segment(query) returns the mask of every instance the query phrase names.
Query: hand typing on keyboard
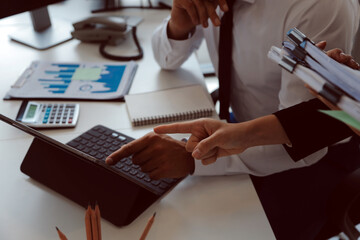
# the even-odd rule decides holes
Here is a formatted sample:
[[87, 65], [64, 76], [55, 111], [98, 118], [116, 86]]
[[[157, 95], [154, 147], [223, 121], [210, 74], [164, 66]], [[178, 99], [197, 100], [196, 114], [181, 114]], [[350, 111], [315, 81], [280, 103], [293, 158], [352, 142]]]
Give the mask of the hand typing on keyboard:
[[132, 160], [134, 164], [139, 165], [143, 173], [148, 173], [150, 178], [154, 179], [169, 178], [178, 178], [187, 176], [189, 174], [193, 173], [194, 169], [194, 160], [189, 152], [186, 151], [184, 142], [176, 140], [166, 135], [156, 134], [152, 132], [138, 139], [124, 145], [119, 149], [111, 154], [106, 159], [106, 163], [110, 165], [116, 165], [121, 159], [126, 158], [132, 155]]

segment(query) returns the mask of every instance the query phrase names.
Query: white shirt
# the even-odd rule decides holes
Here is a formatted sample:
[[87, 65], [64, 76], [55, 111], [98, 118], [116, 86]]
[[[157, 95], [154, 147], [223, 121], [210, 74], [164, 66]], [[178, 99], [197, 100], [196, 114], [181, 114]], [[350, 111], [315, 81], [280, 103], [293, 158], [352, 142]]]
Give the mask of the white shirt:
[[[350, 53], [359, 21], [359, 5], [357, 0], [236, 0], [234, 6], [233, 51], [233, 70], [231, 88], [231, 107], [236, 118], [239, 122], [249, 120], [275, 112], [280, 109], [286, 108], [309, 99], [313, 97], [304, 86], [303, 82], [273, 63], [266, 57], [271, 46], [281, 46], [282, 41], [286, 40], [286, 32], [291, 28], [296, 27], [316, 42], [323, 40], [327, 41], [327, 49], [340, 48], [346, 53]], [[281, 145], [269, 145], [249, 148], [244, 153], [225, 158], [219, 159], [212, 165], [203, 166], [200, 161], [196, 161], [195, 174], [204, 175], [217, 175], [239, 173], [247, 173], [260, 176], [266, 175], [294, 168], [312, 165], [324, 156], [328, 152], [325, 148], [297, 162], [293, 161]], [[154, 55], [156, 60], [163, 69], [177, 69], [201, 43], [202, 39], [206, 40], [210, 57], [217, 74], [218, 61], [219, 27], [214, 27], [209, 20], [209, 28], [197, 27], [195, 32], [189, 39], [181, 41], [168, 39], [166, 29], [169, 17], [162, 24], [154, 33], [152, 41]], [[218, 13], [222, 16], [222, 14], [218, 8]]]

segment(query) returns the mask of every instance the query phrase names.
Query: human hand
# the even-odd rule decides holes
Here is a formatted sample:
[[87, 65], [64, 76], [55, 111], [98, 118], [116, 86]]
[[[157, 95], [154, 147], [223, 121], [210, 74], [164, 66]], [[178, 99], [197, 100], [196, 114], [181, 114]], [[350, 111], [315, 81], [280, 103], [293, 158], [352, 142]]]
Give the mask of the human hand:
[[[338, 48], [336, 48], [330, 50], [326, 52], [328, 56], [332, 58], [340, 63], [344, 64], [349, 67], [356, 70], [360, 70], [360, 65], [353, 59], [351, 55], [344, 54], [342, 50]], [[305, 86], [309, 89], [309, 91], [331, 109], [334, 110], [341, 110], [341, 109], [333, 104], [323, 97], [317, 92], [313, 90], [310, 86], [306, 84]], [[323, 41], [316, 44], [320, 49], [324, 50], [326, 43], [327, 42]], [[360, 131], [350, 126], [349, 126], [354, 132], [355, 133], [360, 136]]]
[[212, 22], [215, 26], [220, 26], [220, 19], [216, 12], [217, 6], [220, 6], [221, 10], [225, 12], [229, 10], [226, 1], [227, 0], [212, 0], [214, 1], [206, 0], [173, 0], [173, 4], [170, 21], [169, 21], [167, 30], [168, 32], [168, 36], [173, 39], [179, 39], [177, 40], [185, 39], [190, 32], [194, 30], [195, 26], [201, 24], [204, 28], [208, 27], [208, 19], [210, 18]]
[[[330, 50], [326, 52], [327, 55], [332, 58], [338, 62], [343, 64], [353, 69], [358, 70], [360, 69], [360, 66], [350, 55], [344, 54], [342, 50], [338, 48], [336, 48]], [[331, 103], [315, 91], [308, 85], [304, 85], [309, 89], [310, 93], [311, 93], [319, 99], [326, 105], [331, 109], [336, 110], [340, 110], [339, 108]], [[323, 50], [325, 49], [326, 45], [326, 41], [322, 41], [318, 43], [317, 42], [316, 46]]]
[[123, 158], [133, 155], [132, 158], [133, 163], [141, 167], [142, 172], [148, 173], [150, 178], [154, 179], [167, 178], [178, 178], [186, 176], [194, 171], [194, 161], [190, 154], [185, 149], [185, 143], [174, 139], [166, 135], [161, 135], [152, 132], [123, 146], [106, 158], [106, 163], [110, 165], [114, 165]]
[[[345, 54], [341, 49], [337, 48], [333, 49], [332, 49], [326, 52], [327, 55], [332, 58], [338, 62], [343, 64], [353, 69], [358, 70], [360, 69], [360, 65], [353, 59], [351, 55]], [[325, 49], [326, 45], [326, 41], [322, 41], [318, 43], [317, 42], [316, 46], [323, 50]]]
[[160, 134], [169, 133], [191, 133], [191, 135], [185, 146], [188, 152], [192, 152], [192, 156], [197, 159], [201, 160], [204, 165], [214, 163], [218, 157], [227, 156], [242, 152], [248, 147], [247, 143], [245, 123], [233, 124], [225, 123], [218, 120], [202, 118], [197, 120], [180, 123], [177, 123], [159, 126], [153, 129], [155, 132]]

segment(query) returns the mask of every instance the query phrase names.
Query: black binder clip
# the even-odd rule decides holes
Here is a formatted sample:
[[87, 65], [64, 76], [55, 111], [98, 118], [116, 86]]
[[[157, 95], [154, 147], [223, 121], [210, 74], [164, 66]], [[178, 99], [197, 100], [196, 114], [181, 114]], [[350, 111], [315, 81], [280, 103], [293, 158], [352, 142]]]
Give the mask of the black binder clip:
[[319, 93], [320, 95], [326, 99], [331, 103], [335, 105], [339, 102], [344, 93], [338, 88], [335, 86], [329, 83], [327, 83], [323, 85], [323, 87]]
[[296, 28], [291, 28], [287, 33], [288, 38], [295, 44], [298, 46], [302, 46], [301, 45], [304, 41], [308, 41], [312, 43], [312, 44], [316, 44], [313, 41], [306, 37], [306, 35], [304, 34]]
[[293, 43], [286, 41], [285, 41], [281, 44], [283, 45], [283, 49], [287, 51], [296, 61], [304, 63], [305, 58], [307, 54], [304, 49], [298, 46], [293, 44]]
[[284, 55], [283, 57], [282, 55], [281, 61], [279, 63], [280, 66], [286, 70], [291, 73], [293, 72], [298, 62], [297, 61], [293, 59], [288, 56]]

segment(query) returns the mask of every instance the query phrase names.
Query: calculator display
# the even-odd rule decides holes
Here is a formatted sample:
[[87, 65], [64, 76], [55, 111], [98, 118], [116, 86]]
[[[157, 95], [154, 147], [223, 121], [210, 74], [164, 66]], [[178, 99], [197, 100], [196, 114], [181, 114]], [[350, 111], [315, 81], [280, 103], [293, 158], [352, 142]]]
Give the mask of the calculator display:
[[25, 118], [27, 119], [31, 119], [35, 116], [36, 110], [38, 106], [36, 105], [30, 104], [32, 105], [30, 105]]

